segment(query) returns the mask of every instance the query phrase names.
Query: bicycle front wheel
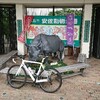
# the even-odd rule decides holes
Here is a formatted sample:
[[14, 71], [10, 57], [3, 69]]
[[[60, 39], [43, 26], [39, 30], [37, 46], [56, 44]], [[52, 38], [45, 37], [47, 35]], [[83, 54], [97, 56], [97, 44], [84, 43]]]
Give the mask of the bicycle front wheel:
[[14, 65], [10, 67], [7, 73], [7, 80], [11, 87], [18, 89], [25, 85], [27, 79], [27, 75], [25, 69], [23, 68], [21, 68], [21, 70], [19, 74], [17, 75], [15, 75], [18, 70], [19, 66], [20, 65]]
[[[59, 88], [60, 90], [60, 88], [62, 84], [62, 78], [60, 74], [57, 70], [53, 68], [48, 68], [50, 69], [42, 71], [39, 78], [40, 80], [40, 78], [43, 79], [47, 77], [48, 78], [48, 82], [44, 82], [40, 83], [40, 88], [44, 91], [48, 93], [53, 93], [57, 91]], [[46, 71], [48, 74], [49, 75], [45, 77], [43, 74], [44, 74], [44, 71]]]

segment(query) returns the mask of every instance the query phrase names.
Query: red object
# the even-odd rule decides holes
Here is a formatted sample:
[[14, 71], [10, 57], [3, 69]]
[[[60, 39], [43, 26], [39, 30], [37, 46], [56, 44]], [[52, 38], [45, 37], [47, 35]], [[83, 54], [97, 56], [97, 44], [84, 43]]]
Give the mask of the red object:
[[25, 42], [25, 32], [23, 30], [18, 38], [19, 41], [23, 43]]
[[23, 43], [25, 42], [25, 35], [28, 30], [33, 19], [33, 16], [25, 16], [24, 21], [24, 28], [19, 37], [18, 38], [19, 41]]

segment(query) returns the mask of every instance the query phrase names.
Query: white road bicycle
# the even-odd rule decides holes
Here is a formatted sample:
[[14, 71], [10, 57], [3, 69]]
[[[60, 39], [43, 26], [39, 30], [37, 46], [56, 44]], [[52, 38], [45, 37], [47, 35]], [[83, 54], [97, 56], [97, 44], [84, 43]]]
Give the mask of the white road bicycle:
[[[24, 86], [26, 82], [30, 82], [30, 78], [31, 80], [31, 82], [34, 82], [32, 83], [37, 84], [38, 82], [38, 84], [42, 90], [49, 93], [53, 93], [57, 91], [59, 88], [60, 90], [60, 88], [62, 84], [62, 78], [60, 74], [56, 69], [46, 66], [45, 67], [45, 63], [48, 58], [49, 57], [46, 57], [42, 59], [42, 62], [38, 62], [34, 61], [25, 60], [22, 58], [21, 58], [22, 60], [21, 65], [14, 65], [10, 67], [7, 73], [7, 80], [11, 87], [18, 89]], [[27, 66], [31, 64], [38, 64], [39, 66], [39, 68], [35, 70], [34, 70], [29, 66]]]

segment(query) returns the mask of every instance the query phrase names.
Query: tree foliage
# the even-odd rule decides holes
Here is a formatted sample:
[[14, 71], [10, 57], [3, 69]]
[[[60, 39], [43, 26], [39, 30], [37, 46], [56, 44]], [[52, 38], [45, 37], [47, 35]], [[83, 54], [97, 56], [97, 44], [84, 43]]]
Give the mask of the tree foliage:
[[[62, 10], [56, 10], [54, 13], [55, 16], [66, 16], [68, 14], [72, 13], [76, 16], [81, 16], [82, 14], [82, 10], [80, 9], [81, 10], [76, 9], [72, 8], [74, 9], [70, 8], [62, 8]], [[51, 12], [47, 15], [52, 16], [53, 14], [53, 12]]]

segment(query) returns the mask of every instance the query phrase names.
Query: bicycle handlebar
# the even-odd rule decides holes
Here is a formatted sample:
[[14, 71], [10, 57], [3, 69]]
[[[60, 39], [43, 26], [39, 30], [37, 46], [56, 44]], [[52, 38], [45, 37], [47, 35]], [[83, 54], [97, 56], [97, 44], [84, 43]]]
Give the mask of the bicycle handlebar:
[[[44, 64], [48, 62], [48, 56], [42, 58], [42, 63]], [[25, 56], [23, 55], [18, 55], [17, 57], [21, 59], [21, 60], [25, 58]], [[12, 57], [12, 61], [16, 64], [15, 58], [16, 60], [15, 56], [13, 59]]]
[[[23, 59], [26, 57], [23, 55], [17, 55], [18, 58]], [[18, 63], [14, 60], [16, 60], [16, 57], [13, 57], [12, 60], [15, 64]]]
[[12, 58], [12, 60], [16, 65], [16, 62], [14, 58]]

